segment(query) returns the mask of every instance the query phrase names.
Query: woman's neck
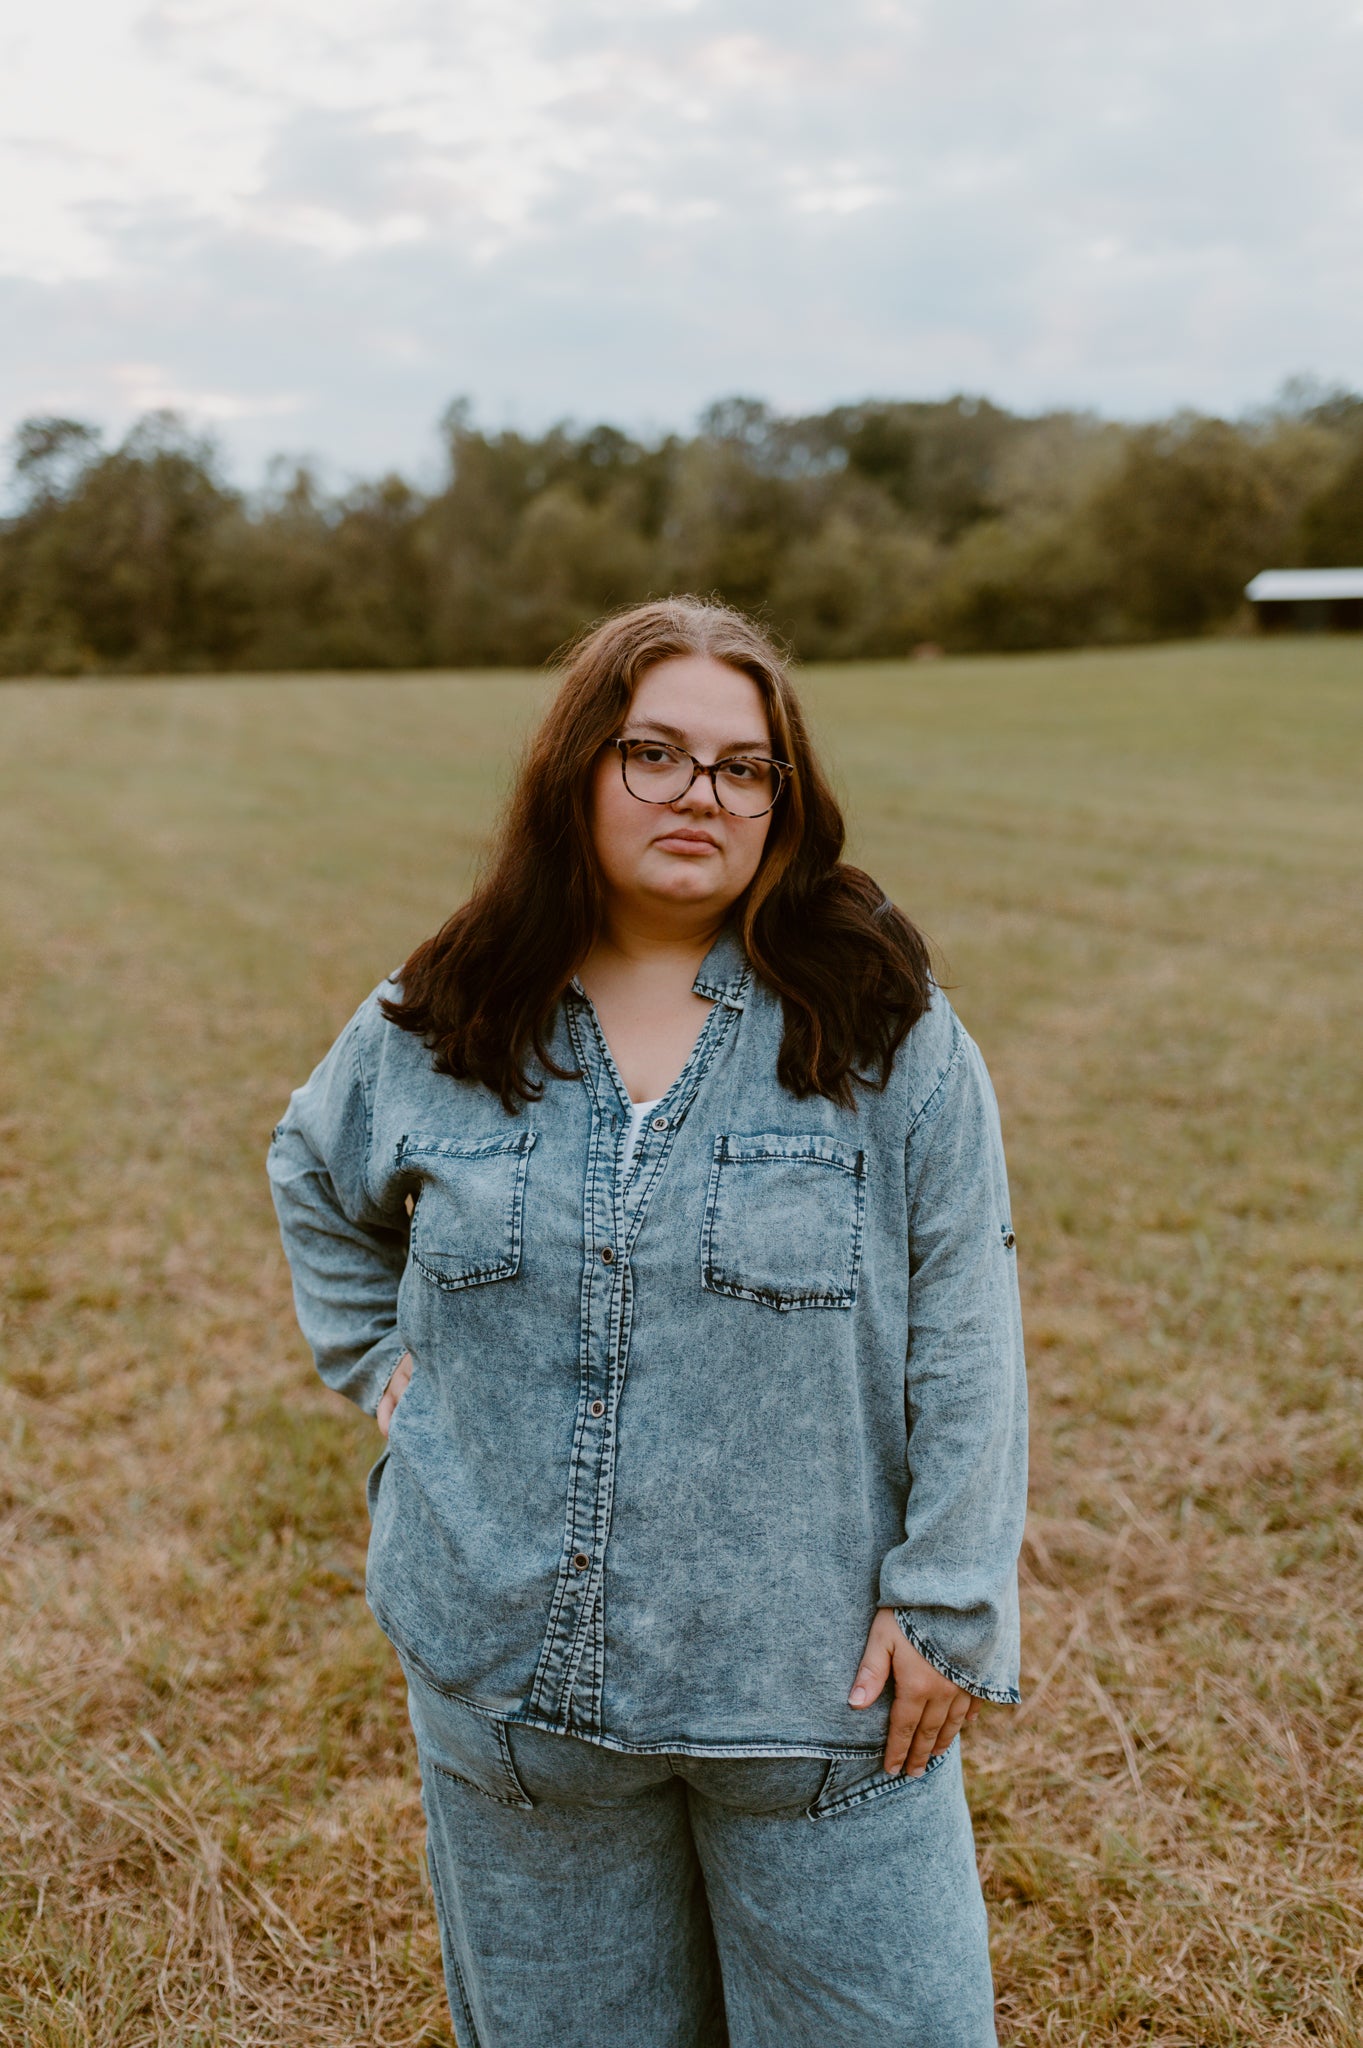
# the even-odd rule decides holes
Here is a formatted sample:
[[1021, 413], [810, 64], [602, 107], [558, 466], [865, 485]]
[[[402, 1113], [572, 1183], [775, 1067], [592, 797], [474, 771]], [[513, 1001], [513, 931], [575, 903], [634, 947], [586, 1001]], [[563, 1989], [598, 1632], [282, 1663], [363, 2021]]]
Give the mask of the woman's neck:
[[614, 913], [607, 918], [579, 973], [585, 987], [593, 978], [630, 979], [636, 976], [657, 983], [684, 977], [688, 989], [723, 925], [709, 918], [703, 923], [660, 926], [655, 922], [632, 918], [626, 913]]
[[633, 1101], [653, 1100], [665, 1093], [684, 1065], [711, 1005], [693, 991], [696, 975], [718, 932], [715, 926], [678, 931], [643, 930], [613, 919], [591, 950], [579, 974], [627, 1090]]

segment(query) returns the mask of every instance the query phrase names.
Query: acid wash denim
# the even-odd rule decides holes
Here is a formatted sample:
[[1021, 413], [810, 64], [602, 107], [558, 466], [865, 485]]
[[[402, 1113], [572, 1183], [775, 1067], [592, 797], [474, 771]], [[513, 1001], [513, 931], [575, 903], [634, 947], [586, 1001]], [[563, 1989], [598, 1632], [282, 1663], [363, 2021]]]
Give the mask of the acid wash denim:
[[[713, 1004], [690, 1056], [630, 1153], [627, 1094], [586, 995], [574, 984], [555, 1019], [542, 1097], [509, 1112], [483, 1087], [436, 1074], [421, 1040], [386, 1023], [375, 990], [286, 1109], [268, 1163], [301, 1324], [324, 1381], [372, 1413], [404, 1349], [414, 1368], [370, 1484], [369, 1601], [409, 1677], [451, 1998], [466, 2046], [543, 2041], [555, 2048], [832, 2044], [855, 2018], [882, 2048], [982, 2048], [993, 2039], [983, 1921], [956, 1745], [915, 1781], [879, 1769], [890, 1699], [853, 1711], [846, 1698], [876, 1607], [889, 1606], [915, 1648], [958, 1685], [990, 1702], [1018, 1700], [1017, 1563], [1025, 1495], [1025, 1388], [1012, 1224], [995, 1101], [981, 1057], [940, 990], [899, 1051], [887, 1088], [858, 1090], [854, 1109], [790, 1095], [776, 1079], [782, 1010], [726, 931], [703, 962], [694, 989]], [[699, 1884], [708, 1899], [659, 1949], [649, 2011], [608, 2024], [610, 1959], [650, 1898], [663, 1918]], [[724, 1986], [724, 2024], [694, 2004], [708, 1978], [685, 1961], [707, 1928]], [[589, 1965], [582, 1943], [596, 1943], [587, 2017], [568, 2023], [562, 1972]], [[497, 1956], [527, 1977], [517, 2005]], [[881, 1993], [901, 2019], [895, 2032], [872, 2000]]]
[[848, 2048], [995, 2048], [988, 1937], [956, 1742], [919, 1780], [885, 1779], [873, 1760], [630, 1754], [478, 1713], [409, 1673], [446, 1980], [460, 2048]]
[[277, 1126], [268, 1162], [301, 1325], [324, 1381], [372, 1413], [404, 1348], [415, 1364], [371, 1486], [368, 1601], [404, 1661], [484, 1712], [632, 1751], [740, 1756], [858, 1753], [883, 1742], [889, 1701], [858, 1712], [846, 1700], [876, 1606], [892, 1606], [914, 1647], [956, 1683], [986, 1701], [1017, 1701], [1017, 1563], [1025, 1494], [1025, 1394], [1014, 1241], [995, 1102], [981, 1057], [941, 992], [904, 1043], [885, 1091], [859, 1090], [855, 1109], [789, 1095], [775, 1078], [783, 1013], [726, 931], [708, 954], [694, 987], [714, 1004], [682, 1071], [659, 1103], [632, 1162], [624, 1144], [629, 1099], [587, 999], [575, 988], [560, 1009], [550, 1055], [581, 1078], [544, 1077], [544, 1097], [509, 1114], [485, 1087], [436, 1074], [420, 1039], [386, 1023], [374, 993], [359, 1009]]

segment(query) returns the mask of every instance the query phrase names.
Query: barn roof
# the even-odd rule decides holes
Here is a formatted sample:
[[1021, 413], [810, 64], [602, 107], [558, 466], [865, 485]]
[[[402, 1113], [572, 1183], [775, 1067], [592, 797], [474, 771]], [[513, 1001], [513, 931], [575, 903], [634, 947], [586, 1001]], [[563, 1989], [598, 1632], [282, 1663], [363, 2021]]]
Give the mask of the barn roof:
[[1363, 598], [1363, 566], [1357, 567], [1314, 569], [1272, 569], [1258, 573], [1246, 587], [1245, 595], [1254, 602]]

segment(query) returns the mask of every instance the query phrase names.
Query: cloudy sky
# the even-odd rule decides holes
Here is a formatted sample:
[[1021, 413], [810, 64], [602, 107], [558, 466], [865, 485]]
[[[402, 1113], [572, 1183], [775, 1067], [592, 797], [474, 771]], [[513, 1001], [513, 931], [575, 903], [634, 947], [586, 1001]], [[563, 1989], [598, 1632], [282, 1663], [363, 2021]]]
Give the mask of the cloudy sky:
[[168, 404], [215, 428], [246, 478], [269, 450], [316, 451], [344, 470], [430, 462], [435, 418], [460, 393], [484, 421], [536, 427], [561, 416], [683, 428], [712, 397], [742, 391], [797, 410], [862, 396], [982, 392], [1021, 407], [1066, 403], [1143, 416], [1186, 402], [1233, 411], [1262, 400], [1295, 371], [1363, 386], [1363, 0], [832, 0], [44, 0], [0, 29], [0, 430], [30, 412], [64, 411], [118, 430], [142, 409]]

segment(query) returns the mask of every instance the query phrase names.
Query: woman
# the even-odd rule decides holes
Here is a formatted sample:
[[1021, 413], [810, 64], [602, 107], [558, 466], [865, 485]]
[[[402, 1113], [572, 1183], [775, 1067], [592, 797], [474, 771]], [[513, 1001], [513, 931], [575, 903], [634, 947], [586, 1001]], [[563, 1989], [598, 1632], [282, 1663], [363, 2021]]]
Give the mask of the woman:
[[995, 2040], [986, 1932], [956, 1738], [981, 1701], [1017, 1700], [1016, 1568], [1025, 1479], [1023, 1364], [1008, 1196], [994, 1100], [980, 1056], [930, 977], [923, 939], [862, 872], [840, 863], [843, 825], [776, 650], [734, 611], [684, 598], [636, 608], [601, 625], [578, 645], [522, 769], [492, 866], [470, 900], [363, 1004], [277, 1127], [269, 1165], [301, 1321], [325, 1381], [377, 1416], [389, 1442], [372, 1476], [368, 1597], [408, 1679], [448, 1991], [463, 2048], [840, 2048], [981, 2048]]

